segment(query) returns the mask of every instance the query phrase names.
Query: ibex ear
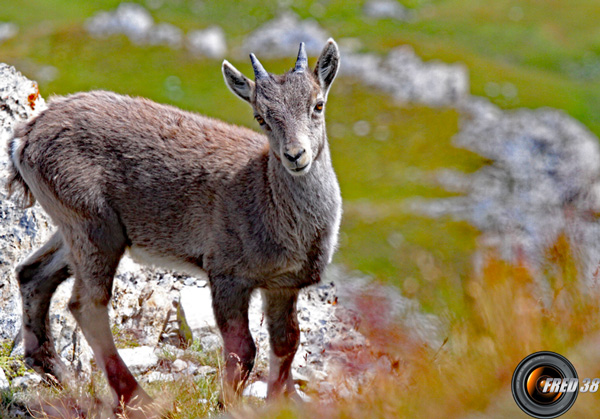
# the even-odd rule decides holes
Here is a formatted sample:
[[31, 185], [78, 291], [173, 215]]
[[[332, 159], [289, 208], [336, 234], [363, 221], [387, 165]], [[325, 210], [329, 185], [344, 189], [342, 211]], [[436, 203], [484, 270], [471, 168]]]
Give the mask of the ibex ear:
[[324, 48], [317, 62], [314, 72], [326, 98], [329, 89], [337, 73], [340, 61], [340, 56], [338, 47], [335, 41], [331, 38], [330, 38]]
[[255, 86], [254, 82], [246, 77], [226, 60], [224, 60], [222, 66], [222, 71], [224, 78], [226, 84], [231, 91], [239, 97], [247, 102], [251, 102], [251, 98], [253, 97]]

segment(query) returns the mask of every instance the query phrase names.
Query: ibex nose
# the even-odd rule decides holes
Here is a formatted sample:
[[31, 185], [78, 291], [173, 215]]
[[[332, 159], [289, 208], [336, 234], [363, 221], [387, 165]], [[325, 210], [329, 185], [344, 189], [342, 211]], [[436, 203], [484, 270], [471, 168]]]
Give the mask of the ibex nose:
[[297, 161], [305, 152], [305, 148], [296, 148], [291, 150], [290, 149], [290, 153], [286, 152], [283, 153], [286, 158], [291, 162], [293, 163]]

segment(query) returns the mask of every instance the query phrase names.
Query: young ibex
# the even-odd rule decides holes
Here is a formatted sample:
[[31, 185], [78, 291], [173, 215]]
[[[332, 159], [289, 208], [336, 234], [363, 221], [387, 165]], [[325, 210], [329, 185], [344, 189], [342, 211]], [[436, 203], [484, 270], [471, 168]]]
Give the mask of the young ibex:
[[264, 134], [146, 100], [99, 91], [56, 98], [37, 118], [19, 127], [9, 145], [13, 170], [8, 190], [19, 190], [29, 205], [37, 200], [59, 228], [49, 241], [16, 269], [23, 301], [23, 331], [26, 362], [38, 371], [64, 379], [65, 368], [54, 348], [48, 324], [48, 308], [52, 294], [62, 281], [74, 274], [75, 284], [69, 306], [118, 400], [127, 404], [150, 400], [121, 359], [112, 339], [107, 309], [115, 272], [125, 250], [149, 263], [190, 270], [201, 268], [209, 275], [215, 317], [224, 341], [224, 387], [239, 392], [254, 364], [255, 346], [249, 330], [248, 307], [251, 292], [262, 289], [271, 345], [268, 395], [289, 394], [296, 396], [290, 370], [300, 340], [296, 304], [299, 289], [317, 283], [336, 246], [341, 213], [340, 189], [331, 163], [324, 114], [328, 91], [337, 73], [340, 58], [336, 42], [328, 40], [313, 71], [308, 70], [305, 48], [301, 43], [295, 68], [281, 76], [268, 74], [254, 55], [250, 54], [256, 81], [251, 81], [225, 60], [221, 68], [228, 88], [251, 105]]

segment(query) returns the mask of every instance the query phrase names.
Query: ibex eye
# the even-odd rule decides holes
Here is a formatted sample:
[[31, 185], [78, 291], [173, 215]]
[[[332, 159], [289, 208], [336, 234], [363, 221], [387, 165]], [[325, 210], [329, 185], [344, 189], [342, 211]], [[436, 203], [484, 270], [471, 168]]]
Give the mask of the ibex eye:
[[320, 113], [323, 111], [324, 107], [324, 102], [320, 101], [315, 105], [315, 109], [314, 107], [315, 112]]
[[262, 126], [266, 124], [265, 120], [259, 115], [255, 115], [255, 118], [258, 123]]

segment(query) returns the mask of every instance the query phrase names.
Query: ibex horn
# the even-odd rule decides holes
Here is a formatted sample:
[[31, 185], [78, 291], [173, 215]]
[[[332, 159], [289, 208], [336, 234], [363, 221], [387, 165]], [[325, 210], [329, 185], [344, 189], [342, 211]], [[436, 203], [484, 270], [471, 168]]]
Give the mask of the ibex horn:
[[301, 41], [299, 48], [299, 50], [297, 60], [295, 65], [294, 72], [302, 72], [306, 70], [308, 65], [307, 56], [305, 48], [305, 43]]
[[268, 73], [266, 71], [262, 65], [253, 53], [250, 53], [250, 58], [253, 68], [255, 75], [255, 80], [263, 79], [269, 77]]

